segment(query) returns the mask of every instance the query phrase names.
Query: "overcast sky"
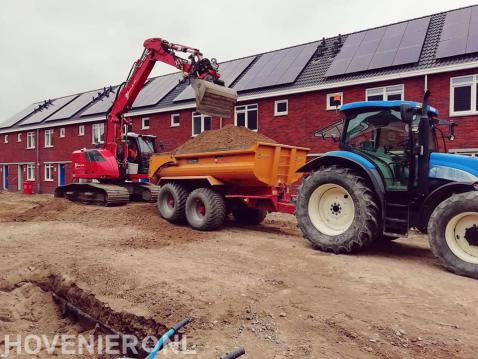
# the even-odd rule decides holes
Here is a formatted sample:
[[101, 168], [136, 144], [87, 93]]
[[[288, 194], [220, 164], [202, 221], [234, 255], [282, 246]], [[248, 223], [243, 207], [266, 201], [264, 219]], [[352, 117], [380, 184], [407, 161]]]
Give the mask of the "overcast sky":
[[[0, 121], [11, 116], [33, 102], [80, 92], [122, 82], [134, 60], [141, 54], [143, 40], [150, 37], [163, 37], [169, 41], [185, 44], [201, 49], [206, 57], [214, 57], [222, 61], [288, 46], [316, 40], [326, 37], [360, 30], [473, 4], [475, 1], [423, 0], [378, 1], [374, 0], [346, 1], [291, 0], [219, 0], [177, 1], [143, 0], [139, 1], [113, 0], [15, 0], [0, 0], [1, 7], [0, 16]], [[163, 64], [154, 69], [153, 75], [174, 72], [173, 68]]]

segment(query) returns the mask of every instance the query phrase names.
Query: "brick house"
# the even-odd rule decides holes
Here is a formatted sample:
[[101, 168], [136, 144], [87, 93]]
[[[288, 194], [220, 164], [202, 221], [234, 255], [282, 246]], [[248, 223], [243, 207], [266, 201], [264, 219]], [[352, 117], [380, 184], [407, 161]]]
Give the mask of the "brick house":
[[[142, 134], [155, 134], [167, 152], [205, 130], [231, 124], [249, 127], [283, 143], [310, 147], [312, 156], [336, 148], [333, 142], [314, 137], [315, 131], [336, 121], [339, 116], [333, 102], [334, 96], [339, 96], [341, 103], [369, 100], [393, 100], [397, 99], [421, 101], [425, 88], [432, 92], [431, 104], [439, 110], [441, 118], [451, 118], [457, 123], [456, 140], [447, 144], [447, 151], [478, 156], [478, 129], [475, 124], [478, 119], [478, 6], [472, 6], [358, 32], [230, 61], [220, 64], [227, 84], [239, 91], [239, 100], [232, 119], [211, 118], [197, 114], [186, 83], [178, 84], [179, 75], [175, 73], [150, 79], [127, 116], [133, 119], [133, 131]], [[32, 104], [17, 114], [0, 122], [0, 190], [19, 191], [25, 179], [35, 181], [35, 192], [50, 192], [58, 185], [71, 181], [70, 155], [73, 150], [100, 144], [103, 140], [104, 122], [118, 87], [109, 87], [102, 89]]]

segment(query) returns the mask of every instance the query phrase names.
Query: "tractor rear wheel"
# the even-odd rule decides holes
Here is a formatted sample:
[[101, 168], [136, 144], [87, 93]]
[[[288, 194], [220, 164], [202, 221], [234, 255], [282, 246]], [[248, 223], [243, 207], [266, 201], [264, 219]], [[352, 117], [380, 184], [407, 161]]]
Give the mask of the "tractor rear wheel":
[[436, 207], [431, 216], [428, 225], [429, 242], [433, 252], [447, 269], [457, 274], [471, 277], [478, 278], [478, 191], [457, 194], [445, 200]]
[[175, 183], [167, 183], [160, 187], [158, 194], [158, 199], [157, 204], [158, 210], [161, 216], [168, 221], [176, 224], [180, 224], [185, 222], [185, 211], [186, 201], [189, 193], [187, 189], [183, 186], [179, 184]]
[[223, 224], [226, 214], [226, 205], [223, 196], [217, 192], [209, 188], [198, 188], [191, 192], [188, 197], [186, 203], [186, 218], [191, 227], [195, 229], [204, 231], [215, 230]]
[[336, 253], [350, 253], [355, 252], [371, 244], [378, 235], [380, 211], [372, 191], [362, 177], [354, 173], [351, 169], [334, 166], [322, 167], [305, 178], [298, 194], [296, 213], [298, 224], [304, 235], [315, 247], [323, 251], [330, 251]]

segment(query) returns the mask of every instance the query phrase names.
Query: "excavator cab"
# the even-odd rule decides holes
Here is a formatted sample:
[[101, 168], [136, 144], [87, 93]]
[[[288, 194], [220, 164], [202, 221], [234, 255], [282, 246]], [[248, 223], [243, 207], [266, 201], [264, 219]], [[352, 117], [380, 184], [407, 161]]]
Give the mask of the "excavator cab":
[[149, 160], [152, 155], [157, 152], [156, 145], [156, 136], [150, 135], [140, 135], [135, 133], [129, 132], [126, 139], [128, 148], [128, 155], [127, 159], [128, 163], [128, 174], [132, 175], [141, 174], [148, 174], [149, 166]]

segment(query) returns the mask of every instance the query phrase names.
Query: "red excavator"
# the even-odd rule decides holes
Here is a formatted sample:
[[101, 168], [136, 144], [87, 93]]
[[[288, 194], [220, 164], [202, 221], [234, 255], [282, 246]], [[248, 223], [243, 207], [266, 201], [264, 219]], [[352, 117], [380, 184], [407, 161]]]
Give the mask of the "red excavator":
[[[135, 62], [126, 81], [122, 84], [116, 93], [116, 98], [107, 117], [105, 132], [105, 143], [101, 148], [83, 149], [73, 152], [72, 159], [73, 182], [55, 189], [55, 197], [65, 197], [73, 201], [98, 204], [108, 206], [121, 205], [133, 200], [152, 202], [156, 201], [159, 187], [148, 183], [149, 158], [157, 149], [154, 135], [141, 135], [130, 132], [131, 120], [122, 116], [129, 111], [148, 78], [156, 62], [161, 61], [177, 68], [183, 73], [183, 81], [188, 81], [194, 90], [198, 112], [207, 115], [222, 117], [231, 117], [237, 98], [237, 92], [226, 87], [220, 77], [217, 62], [203, 57], [199, 50], [191, 47], [172, 43], [159, 38], [152, 38], [144, 42], [144, 51], [140, 59]], [[180, 52], [189, 55], [187, 59], [177, 56]]]

